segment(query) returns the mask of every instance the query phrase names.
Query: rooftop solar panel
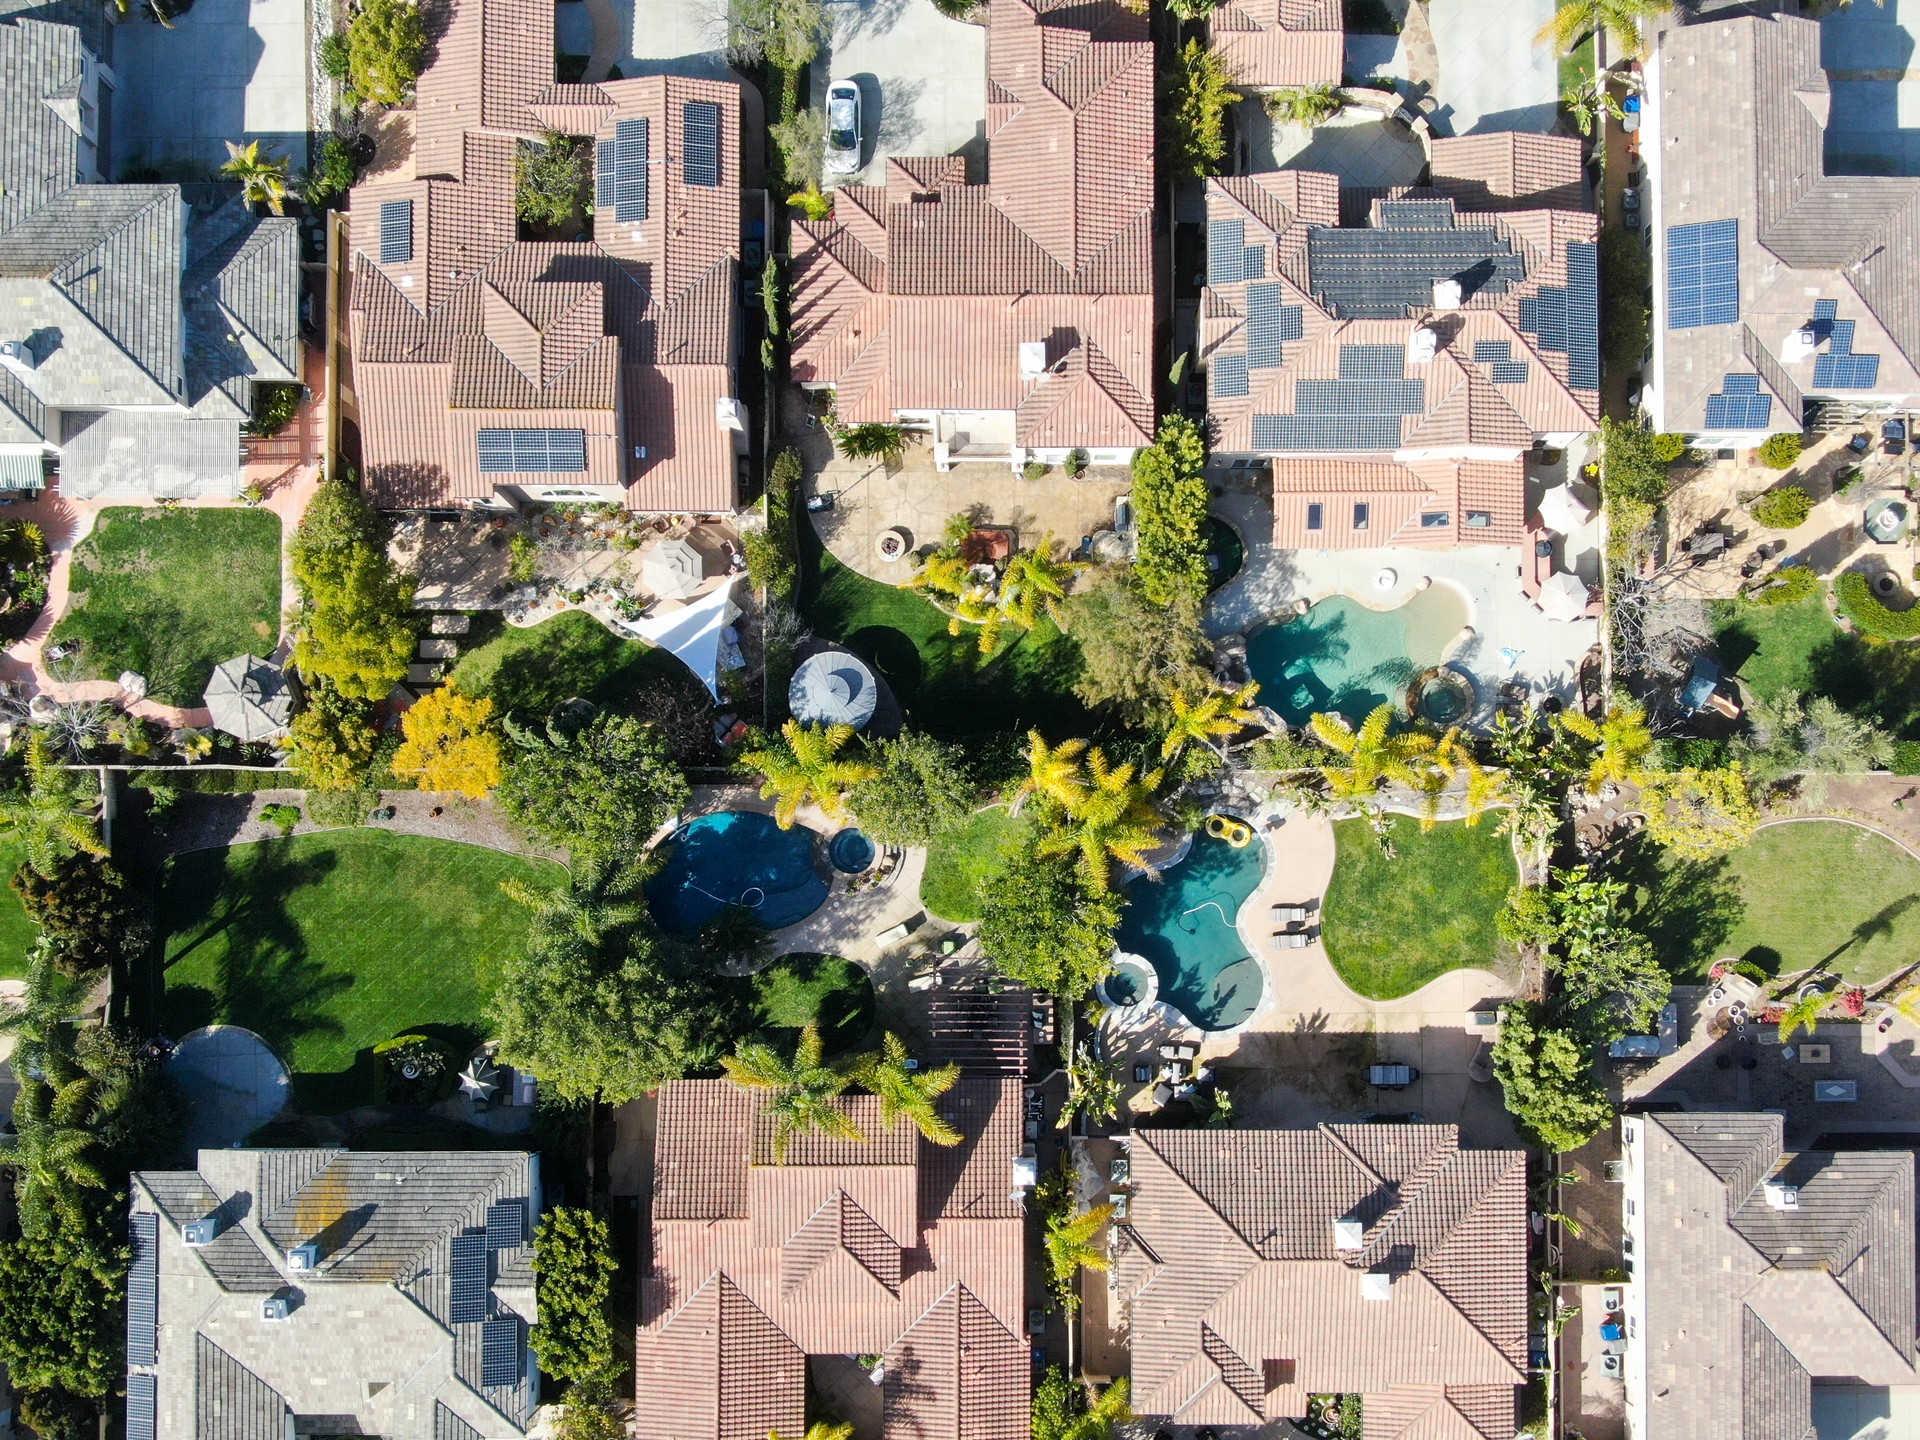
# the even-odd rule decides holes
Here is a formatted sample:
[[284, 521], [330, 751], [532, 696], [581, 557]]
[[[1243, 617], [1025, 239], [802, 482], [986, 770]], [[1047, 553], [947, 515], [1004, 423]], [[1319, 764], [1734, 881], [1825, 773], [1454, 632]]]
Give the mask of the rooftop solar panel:
[[1246, 253], [1244, 220], [1212, 220], [1208, 226], [1208, 283], [1214, 285], [1237, 283], [1246, 278], [1243, 267]]
[[157, 1363], [157, 1318], [158, 1218], [149, 1212], [131, 1216], [129, 1228], [133, 1254], [127, 1280], [127, 1358], [130, 1365], [152, 1365]]
[[1396, 380], [1404, 377], [1404, 352], [1399, 345], [1366, 344], [1341, 346], [1338, 355], [1338, 373], [1342, 380]]
[[1262, 282], [1248, 285], [1246, 295], [1248, 342], [1247, 362], [1250, 368], [1275, 368], [1283, 363], [1283, 342], [1302, 338], [1302, 307], [1283, 305], [1284, 291], [1278, 282]]
[[619, 149], [616, 141], [602, 141], [597, 144], [595, 154], [595, 201], [596, 211], [607, 210], [614, 205], [615, 187], [617, 178]]
[[1705, 424], [1711, 429], [1757, 430], [1767, 428], [1770, 423], [1772, 398], [1760, 392], [1758, 377], [1751, 374], [1728, 374], [1723, 377], [1722, 393], [1707, 396]]
[[1533, 335], [1541, 348], [1562, 353], [1567, 352], [1566, 290], [1558, 287], [1545, 287], [1534, 295], [1522, 297], [1519, 309], [1519, 328], [1525, 333]]
[[1473, 349], [1473, 360], [1478, 363], [1505, 362], [1511, 360], [1511, 347], [1508, 341], [1487, 341], [1475, 341]]
[[1872, 389], [1877, 381], [1879, 357], [1874, 355], [1829, 354], [1816, 356], [1813, 384], [1815, 389], [1850, 390]]
[[481, 474], [520, 473], [583, 473], [586, 469], [584, 431], [557, 429], [480, 429], [477, 434], [478, 468]]
[[1401, 427], [1397, 416], [1281, 415], [1255, 415], [1252, 422], [1253, 444], [1257, 450], [1274, 452], [1391, 450], [1399, 444]]
[[1489, 368], [1491, 380], [1497, 384], [1523, 384], [1527, 382], [1530, 367], [1524, 362], [1515, 362], [1501, 361], [1492, 363]]
[[455, 1324], [477, 1323], [485, 1319], [489, 1284], [487, 1238], [484, 1233], [454, 1235], [450, 1241], [449, 1322]]
[[380, 263], [384, 265], [410, 262], [412, 256], [412, 233], [413, 205], [411, 200], [385, 201], [380, 205]]
[[518, 1198], [495, 1203], [489, 1207], [486, 1220], [487, 1248], [495, 1250], [519, 1246], [526, 1241], [525, 1203]]
[[615, 153], [615, 172], [613, 189], [614, 219], [621, 223], [639, 223], [648, 219], [650, 140], [648, 119], [641, 117], [618, 121], [613, 146]]
[[1400, 230], [1448, 229], [1454, 225], [1454, 208], [1449, 200], [1416, 200], [1382, 201], [1382, 224], [1384, 228]]
[[1210, 375], [1213, 394], [1223, 398], [1244, 397], [1249, 394], [1248, 362], [1246, 355], [1217, 355], [1210, 363]]
[[1427, 229], [1346, 229], [1323, 227], [1308, 231], [1308, 272], [1315, 297], [1341, 317], [1393, 318], [1432, 305], [1434, 281], [1449, 278], [1459, 282], [1465, 299], [1481, 294], [1500, 294], [1525, 277], [1525, 262], [1504, 238], [1490, 228], [1457, 228], [1450, 225]]
[[1569, 384], [1576, 389], [1597, 390], [1600, 384], [1598, 251], [1594, 244], [1583, 242], [1568, 243], [1566, 253], [1567, 275], [1565, 310], [1565, 331]]
[[1832, 321], [1837, 317], [1838, 301], [1830, 299], [1816, 300], [1813, 311], [1813, 318], [1817, 321]]
[[157, 1376], [143, 1374], [130, 1374], [127, 1378], [127, 1411], [126, 1432], [127, 1440], [155, 1440], [157, 1429]]
[[1739, 320], [1738, 221], [1726, 220], [1670, 227], [1667, 233], [1668, 328], [1674, 330], [1735, 323]]
[[1241, 266], [1242, 277], [1246, 279], [1257, 279], [1265, 274], [1264, 257], [1264, 250], [1257, 246], [1247, 246], [1243, 252]]
[[482, 1369], [481, 1382], [484, 1387], [506, 1387], [518, 1384], [522, 1378], [521, 1341], [518, 1317], [504, 1316], [484, 1323], [482, 1329]]
[[1760, 394], [1758, 377], [1754, 374], [1739, 373], [1723, 376], [1723, 392], [1727, 394], [1756, 395]]
[[708, 101], [688, 101], [683, 108], [683, 162], [686, 181], [691, 186], [712, 187], [719, 184], [720, 107], [717, 103]]

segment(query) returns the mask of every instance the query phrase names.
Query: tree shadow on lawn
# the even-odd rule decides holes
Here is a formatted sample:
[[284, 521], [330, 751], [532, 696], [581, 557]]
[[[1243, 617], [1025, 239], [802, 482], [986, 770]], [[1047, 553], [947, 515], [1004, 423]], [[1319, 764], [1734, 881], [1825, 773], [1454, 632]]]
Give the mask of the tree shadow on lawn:
[[[354, 983], [354, 974], [330, 968], [309, 954], [307, 943], [283, 901], [290, 893], [322, 881], [338, 864], [330, 852], [294, 858], [288, 841], [268, 839], [249, 845], [242, 871], [225, 871], [235, 852], [203, 851], [172, 860], [162, 894], [160, 961], [168, 980], [162, 1005], [162, 1022], [176, 1037], [209, 1022], [241, 1026], [263, 1037], [288, 1064], [302, 1101], [318, 1109], [339, 1098], [350, 1080], [356, 1094], [364, 1094], [372, 1058], [367, 1051], [342, 1075], [299, 1071], [294, 1051], [306, 1039], [341, 1037], [345, 1029], [329, 1011], [331, 1000]], [[216, 937], [224, 942], [212, 986], [172, 983], [173, 971]]]
[[[1745, 912], [1745, 904], [1728, 860], [1664, 861], [1660, 847], [1638, 836], [1624, 847], [1613, 872], [1628, 883], [1635, 924], [1652, 942], [1657, 959], [1680, 984], [1705, 980], [1710, 958], [1727, 942]], [[1773, 968], [1777, 968], [1779, 956], [1773, 955]]]
[[1896, 642], [1871, 644], [1857, 635], [1838, 633], [1815, 649], [1809, 659], [1811, 690], [1829, 696], [1849, 712], [1866, 715], [1895, 736], [1910, 738], [1920, 733], [1920, 644]]

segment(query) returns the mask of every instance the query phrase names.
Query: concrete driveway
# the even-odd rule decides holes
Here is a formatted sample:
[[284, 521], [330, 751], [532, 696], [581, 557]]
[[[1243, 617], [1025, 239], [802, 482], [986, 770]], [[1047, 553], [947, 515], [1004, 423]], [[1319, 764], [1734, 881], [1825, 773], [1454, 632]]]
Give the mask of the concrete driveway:
[[1513, 131], [1545, 133], [1555, 125], [1559, 93], [1557, 59], [1550, 46], [1534, 44], [1532, 37], [1549, 21], [1555, 9], [1554, 0], [1431, 0], [1425, 14], [1435, 42], [1438, 74], [1433, 96], [1438, 105], [1433, 117], [1435, 132], [1444, 135]]
[[[570, 0], [556, 5], [556, 38], [561, 54], [601, 56], [625, 78], [663, 74], [708, 79], [727, 79], [730, 74], [726, 50], [727, 23], [724, 6], [713, 0]], [[595, 44], [603, 38], [596, 28], [605, 33], [605, 46]]]
[[261, 141], [263, 152], [288, 156], [299, 170], [307, 163], [308, 34], [303, 0], [198, 0], [171, 30], [137, 17], [116, 28], [112, 65], [118, 80], [111, 123], [109, 177], [117, 180], [128, 163], [162, 166], [172, 180], [175, 167], [214, 169], [227, 159], [226, 142]]
[[813, 68], [814, 105], [822, 105], [829, 80], [850, 79], [860, 87], [863, 107], [863, 170], [852, 176], [826, 177], [826, 183], [876, 182], [882, 176], [885, 159], [895, 156], [932, 156], [950, 154], [983, 141], [986, 107], [986, 33], [984, 27], [945, 18], [926, 0], [829, 0], [834, 39]]

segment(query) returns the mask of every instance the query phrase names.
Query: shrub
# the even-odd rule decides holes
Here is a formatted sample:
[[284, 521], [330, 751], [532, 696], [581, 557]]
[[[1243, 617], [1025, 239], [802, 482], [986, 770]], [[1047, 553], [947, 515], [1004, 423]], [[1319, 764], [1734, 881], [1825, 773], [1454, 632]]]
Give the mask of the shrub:
[[1267, 95], [1265, 103], [1270, 116], [1284, 123], [1315, 127], [1337, 117], [1344, 108], [1344, 102], [1335, 86], [1319, 85], [1303, 88], [1278, 90]]
[[1654, 435], [1652, 445], [1654, 455], [1663, 462], [1670, 464], [1682, 458], [1689, 449], [1685, 435], [1667, 432]]
[[1763, 464], [1776, 469], [1786, 469], [1799, 459], [1803, 449], [1803, 438], [1798, 432], [1780, 432], [1770, 436], [1758, 449], [1758, 456]]
[[1062, 467], [1066, 475], [1070, 478], [1077, 478], [1084, 473], [1088, 466], [1088, 458], [1086, 452], [1080, 449], [1074, 449], [1069, 452]]
[[304, 388], [296, 383], [258, 384], [254, 392], [253, 412], [245, 427], [247, 434], [262, 438], [270, 438], [281, 432], [296, 416]]
[[275, 802], [263, 806], [260, 815], [261, 820], [276, 827], [283, 837], [290, 836], [302, 818], [302, 813], [299, 805]]
[[1286, 771], [1315, 768], [1329, 759], [1329, 752], [1306, 731], [1291, 731], [1285, 734], [1271, 735], [1257, 741], [1250, 752], [1249, 763], [1251, 769]]
[[1227, 153], [1225, 115], [1227, 107], [1235, 101], [1231, 75], [1221, 58], [1195, 37], [1176, 54], [1173, 72], [1167, 83], [1161, 112], [1167, 123], [1164, 130], [1170, 147], [1169, 163], [1178, 178], [1202, 179], [1221, 172]]
[[1814, 503], [1807, 489], [1797, 486], [1786, 486], [1765, 492], [1752, 503], [1751, 512], [1755, 520], [1762, 525], [1776, 529], [1793, 529], [1806, 521]]
[[1920, 741], [1903, 740], [1895, 742], [1890, 768], [1894, 774], [1907, 776], [1920, 775]]
[[849, 459], [895, 462], [903, 455], [906, 442], [905, 432], [901, 426], [882, 422], [874, 422], [842, 427], [835, 431], [834, 438], [842, 456]]
[[1050, 467], [1040, 460], [1031, 460], [1024, 465], [1022, 471], [1023, 478], [1028, 481], [1037, 481], [1045, 477]]
[[327, 76], [336, 81], [346, 81], [350, 78], [351, 64], [348, 44], [345, 34], [333, 33], [326, 36], [321, 42], [318, 55], [320, 67]]
[[1137, 452], [1133, 464], [1133, 500], [1136, 517], [1137, 541], [1134, 571], [1144, 595], [1157, 604], [1168, 604], [1176, 594], [1205, 595], [1207, 582], [1206, 549], [1202, 534], [1209, 510], [1209, 494], [1205, 473], [1208, 446], [1201, 427], [1181, 416], [1163, 417], [1154, 444]]
[[538, 142], [521, 142], [515, 155], [516, 211], [520, 219], [534, 226], [557, 227], [585, 213], [591, 190], [590, 154], [586, 142], [549, 130]]
[[304, 190], [306, 201], [314, 207], [325, 207], [347, 192], [357, 180], [358, 167], [350, 147], [338, 135], [328, 135], [322, 144], [318, 159], [306, 178]]
[[1795, 603], [1811, 597], [1819, 587], [1818, 577], [1811, 569], [1804, 566], [1788, 566], [1779, 570], [1743, 597], [1748, 603], [1761, 606], [1775, 606]]
[[1602, 308], [1602, 347], [1605, 370], [1620, 374], [1630, 374], [1640, 366], [1648, 344], [1650, 316], [1644, 297], [1651, 278], [1651, 260], [1645, 247], [1637, 235], [1609, 227], [1601, 236], [1601, 276], [1604, 301]]
[[1904, 611], [1892, 611], [1872, 593], [1867, 577], [1858, 571], [1850, 571], [1839, 577], [1834, 586], [1837, 607], [1841, 615], [1863, 634], [1887, 640], [1906, 640], [1920, 637], [1920, 607]]
[[1727, 740], [1705, 737], [1669, 737], [1657, 742], [1655, 752], [1659, 770], [1678, 770], [1688, 768], [1709, 769], [1726, 763], [1732, 755]]
[[409, 104], [425, 55], [427, 40], [425, 22], [418, 5], [408, 0], [365, 0], [347, 29], [348, 70], [353, 89], [367, 99], [382, 105], [395, 106]]
[[306, 816], [312, 824], [325, 828], [349, 828], [363, 824], [380, 801], [379, 792], [369, 789], [350, 789], [334, 791], [317, 791], [309, 794], [306, 804]]
[[978, 6], [980, 0], [933, 0], [934, 7], [942, 14], [952, 19], [966, 20]]

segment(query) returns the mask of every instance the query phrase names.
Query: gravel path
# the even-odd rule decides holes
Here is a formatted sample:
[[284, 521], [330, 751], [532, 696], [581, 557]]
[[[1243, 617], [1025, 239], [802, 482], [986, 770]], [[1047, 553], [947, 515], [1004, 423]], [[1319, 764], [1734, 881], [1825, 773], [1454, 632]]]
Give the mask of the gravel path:
[[[414, 791], [384, 792], [380, 802], [395, 809], [394, 819], [367, 822], [370, 828], [458, 841], [506, 852], [566, 863], [566, 852], [528, 844], [506, 825], [490, 802], [474, 802]], [[161, 832], [167, 852], [176, 854], [278, 837], [280, 828], [259, 818], [262, 810], [271, 803], [304, 805], [306, 792], [298, 790], [266, 790], [247, 795], [183, 793], [175, 817]], [[303, 816], [293, 834], [318, 833], [327, 828], [312, 823]]]

